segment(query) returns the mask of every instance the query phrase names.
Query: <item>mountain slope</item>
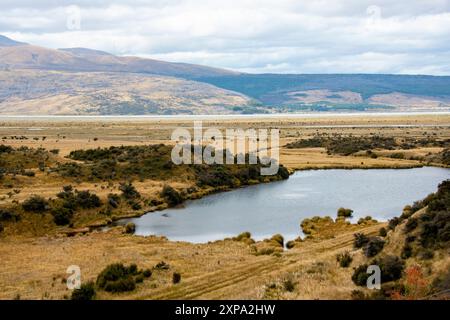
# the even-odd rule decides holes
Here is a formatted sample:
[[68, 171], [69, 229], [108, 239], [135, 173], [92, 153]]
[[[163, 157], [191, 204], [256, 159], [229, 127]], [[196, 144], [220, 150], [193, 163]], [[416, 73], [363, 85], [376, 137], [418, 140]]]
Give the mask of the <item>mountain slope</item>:
[[25, 43], [20, 42], [16, 41], [4, 36], [0, 35], [0, 47], [5, 46], [12, 46], [25, 45]]
[[315, 111], [320, 111], [330, 109], [353, 109], [364, 110], [376, 108], [400, 109], [410, 111], [415, 109], [434, 110], [450, 110], [450, 76], [400, 75], [362, 74], [242, 74], [240, 75], [196, 78], [199, 81], [203, 81], [228, 90], [236, 91], [251, 97], [265, 105], [283, 107], [293, 110], [299, 110], [311, 108]]
[[0, 114], [21, 115], [128, 115], [149, 114], [215, 114], [232, 113], [235, 107], [244, 107], [250, 104], [250, 99], [242, 95], [212, 86], [208, 84], [171, 77], [151, 75], [125, 73], [49, 71], [47, 70], [23, 70], [16, 69], [0, 71]]
[[[57, 50], [31, 45], [19, 43], [3, 36], [0, 40], [0, 67], [19, 68], [27, 68], [51, 70], [80, 71], [131, 72], [146, 73], [188, 78], [207, 76], [232, 75], [237, 74], [236, 72], [215, 68], [191, 64], [166, 62], [157, 60], [134, 57], [120, 57], [101, 51], [82, 48], [69, 48]], [[1, 43], [6, 43], [2, 47]]]

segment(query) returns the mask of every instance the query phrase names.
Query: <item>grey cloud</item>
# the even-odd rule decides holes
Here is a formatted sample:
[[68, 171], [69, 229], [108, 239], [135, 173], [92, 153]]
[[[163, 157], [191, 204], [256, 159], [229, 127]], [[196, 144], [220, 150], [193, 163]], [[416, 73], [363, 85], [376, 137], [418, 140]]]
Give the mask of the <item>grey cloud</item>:
[[[408, 1], [324, 0], [310, 1], [288, 0], [268, 1], [168, 0], [146, 1], [135, 0], [110, 2], [101, 0], [85, 1], [1, 1], [0, 33], [19, 40], [53, 48], [78, 46], [94, 48], [122, 55], [139, 55], [172, 61], [181, 61], [255, 72], [327, 72], [351, 72], [416, 73], [449, 74], [450, 48], [450, 0], [420, 0]], [[67, 5], [78, 5], [81, 11], [81, 30], [67, 30]]]

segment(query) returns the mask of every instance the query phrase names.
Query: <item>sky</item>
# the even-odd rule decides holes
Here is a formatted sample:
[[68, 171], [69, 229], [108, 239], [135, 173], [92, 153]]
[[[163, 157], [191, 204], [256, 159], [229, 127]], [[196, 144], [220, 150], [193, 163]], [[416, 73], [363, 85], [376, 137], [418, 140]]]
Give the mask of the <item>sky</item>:
[[450, 75], [450, 0], [276, 0], [156, 0], [152, 1], [134, 0], [115, 1], [97, 0], [41, 0], [0, 0], [0, 33], [13, 39], [51, 48], [84, 47], [106, 51], [118, 55], [133, 55], [169, 61], [193, 63], [253, 73], [380, 73]]

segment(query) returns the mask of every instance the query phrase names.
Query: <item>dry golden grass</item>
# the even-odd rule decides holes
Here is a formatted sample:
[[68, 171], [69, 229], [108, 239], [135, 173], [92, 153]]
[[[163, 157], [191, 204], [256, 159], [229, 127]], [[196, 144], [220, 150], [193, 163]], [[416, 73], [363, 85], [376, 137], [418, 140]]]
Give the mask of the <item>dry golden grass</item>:
[[[168, 271], [157, 271], [133, 292], [124, 294], [111, 294], [99, 292], [98, 298], [141, 299], [197, 299], [210, 298], [257, 299], [266, 298], [265, 291], [266, 285], [289, 274], [294, 274], [299, 282], [294, 293], [282, 292], [284, 298], [319, 298], [324, 299], [349, 298], [350, 289], [354, 288], [346, 272], [342, 273], [335, 261], [335, 253], [351, 248], [355, 229], [370, 233], [376, 232], [381, 225], [357, 226], [346, 231], [344, 226], [334, 238], [324, 241], [307, 240], [295, 248], [278, 255], [255, 256], [253, 246], [237, 241], [228, 240], [205, 244], [193, 244], [169, 241], [158, 237], [146, 237], [123, 235], [120, 226], [108, 232], [94, 232], [84, 236], [68, 237], [45, 237], [32, 239], [28, 238], [11, 237], [0, 241], [0, 255], [2, 259], [2, 267], [0, 271], [0, 299], [11, 299], [19, 295], [21, 299], [62, 299], [70, 294], [65, 283], [67, 266], [78, 265], [82, 271], [82, 281], [94, 280], [103, 268], [110, 263], [121, 262], [126, 264], [135, 263], [141, 268], [150, 268], [161, 261], [167, 262], [172, 268]], [[324, 269], [316, 274], [307, 271], [313, 267], [318, 260], [325, 263]], [[174, 271], [182, 273], [182, 280], [180, 284], [172, 285], [171, 276]]]
[[[353, 233], [358, 230], [375, 235], [382, 224], [351, 226], [343, 224], [331, 230], [322, 241], [316, 238], [297, 243], [292, 250], [270, 255], [255, 255], [255, 248], [265, 247], [268, 243], [252, 245], [232, 240], [220, 241], [208, 244], [193, 244], [167, 241], [161, 238], [123, 235], [120, 227], [107, 232], [96, 231], [83, 236], [68, 237], [58, 236], [38, 237], [1, 236], [0, 241], [0, 299], [11, 299], [18, 296], [23, 299], [61, 299], [71, 294], [65, 285], [66, 267], [75, 264], [81, 267], [83, 281], [94, 279], [105, 266], [113, 262], [136, 263], [141, 268], [150, 268], [163, 259], [172, 266], [170, 271], [158, 271], [131, 293], [115, 295], [100, 292], [98, 298], [141, 299], [202, 299], [206, 298], [263, 299], [349, 299], [351, 290], [356, 288], [351, 281], [352, 268], [342, 269], [336, 264], [336, 254], [349, 249], [354, 259], [352, 266], [359, 265], [363, 260], [361, 253], [352, 250]], [[281, 128], [281, 162], [291, 169], [352, 168], [402, 168], [423, 165], [417, 160], [389, 159], [390, 151], [376, 150], [381, 156], [373, 160], [365, 155], [348, 157], [326, 154], [322, 148], [300, 149], [285, 149], [284, 145], [299, 138], [310, 137], [318, 133], [330, 135], [335, 134], [362, 136], [373, 134], [396, 137], [421, 137], [432, 136], [442, 139], [450, 138], [450, 116], [446, 115], [393, 116], [351, 116], [299, 118], [294, 117], [276, 118], [244, 118], [203, 121], [203, 127], [216, 126], [222, 128]], [[134, 145], [160, 143], [169, 143], [172, 130], [179, 126], [191, 128], [193, 122], [181, 119], [89, 119], [85, 121], [36, 119], [22, 120], [2, 118], [0, 122], [0, 138], [4, 137], [2, 144], [59, 149], [60, 153], [58, 161], [68, 161], [64, 158], [71, 150], [120, 145]], [[23, 200], [33, 193], [53, 198], [68, 181], [37, 173], [35, 178], [17, 176], [13, 183], [20, 188], [20, 193], [8, 197], [10, 189], [0, 184], [0, 205]], [[133, 182], [140, 193], [149, 198], [155, 196], [167, 181], [147, 180]], [[103, 198], [110, 192], [117, 192], [117, 184], [99, 183], [80, 183], [73, 186], [81, 190], [89, 189]], [[440, 152], [439, 148], [405, 150], [404, 153], [414, 156]], [[28, 223], [28, 228], [37, 228], [50, 223], [35, 216]], [[182, 276], [181, 284], [171, 285], [172, 271], [180, 272]], [[180, 188], [189, 187], [190, 183], [179, 178], [169, 182]], [[288, 279], [296, 288], [291, 292], [282, 288]], [[29, 140], [13, 140], [10, 136], [27, 136]], [[46, 136], [46, 140], [32, 140]]]

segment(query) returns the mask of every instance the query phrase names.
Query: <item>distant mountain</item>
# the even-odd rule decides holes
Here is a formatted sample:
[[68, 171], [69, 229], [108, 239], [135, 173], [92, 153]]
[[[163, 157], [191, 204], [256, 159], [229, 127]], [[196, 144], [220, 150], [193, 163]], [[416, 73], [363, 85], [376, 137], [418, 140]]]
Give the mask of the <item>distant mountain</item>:
[[359, 74], [248, 74], [193, 64], [175, 63], [129, 56], [118, 56], [102, 51], [85, 48], [50, 49], [19, 42], [0, 35], [0, 114], [196, 114], [301, 112], [320, 111], [450, 111], [450, 76]]
[[16, 68], [75, 71], [89, 71], [122, 72], [145, 73], [187, 78], [192, 78], [206, 76], [218, 76], [233, 75], [237, 74], [236, 72], [215, 68], [191, 64], [166, 62], [157, 60], [134, 57], [118, 56], [101, 51], [83, 48], [67, 48], [58, 50], [45, 48], [33, 45], [21, 44], [3, 36], [2, 41], [6, 44], [0, 47], [0, 66]]
[[11, 39], [7, 37], [0, 35], [0, 47], [5, 47], [14, 46], [25, 45], [26, 43], [19, 42]]
[[211, 77], [200, 77], [195, 80], [209, 83], [222, 88], [242, 93], [258, 101], [263, 105], [275, 107], [279, 110], [288, 111], [330, 111], [351, 110], [363, 111], [377, 109], [409, 111], [420, 110], [450, 110], [450, 76], [404, 75], [360, 74], [242, 74], [238, 75]]
[[246, 109], [251, 105], [251, 99], [243, 95], [216, 87], [208, 84], [179, 78], [155, 75], [117, 72], [81, 72], [25, 69], [0, 70], [0, 114], [15, 115], [132, 115], [159, 114], [227, 114]]

